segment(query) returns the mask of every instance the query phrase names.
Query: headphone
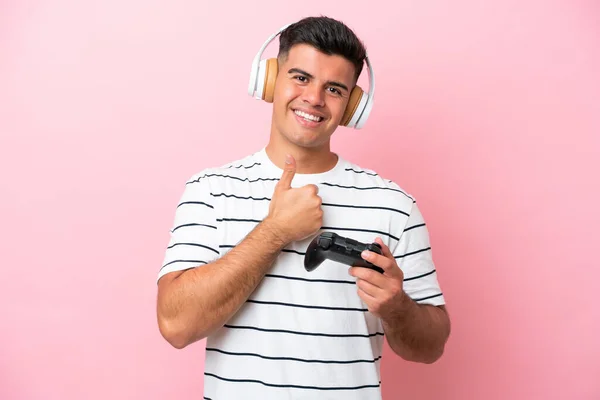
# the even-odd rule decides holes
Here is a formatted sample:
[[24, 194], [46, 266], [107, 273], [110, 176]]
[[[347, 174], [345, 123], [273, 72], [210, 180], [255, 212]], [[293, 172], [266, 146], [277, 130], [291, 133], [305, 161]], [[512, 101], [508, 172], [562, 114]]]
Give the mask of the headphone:
[[[287, 24], [269, 37], [264, 43], [256, 55], [252, 63], [248, 90], [248, 94], [259, 100], [263, 100], [270, 103], [273, 101], [275, 83], [278, 72], [278, 65], [277, 58], [261, 59], [263, 53], [270, 42], [291, 24]], [[368, 68], [369, 76], [369, 91], [367, 95], [357, 84], [351, 92], [348, 103], [339, 125], [357, 129], [361, 129], [367, 121], [373, 105], [375, 82], [373, 70], [367, 55], [365, 59]]]

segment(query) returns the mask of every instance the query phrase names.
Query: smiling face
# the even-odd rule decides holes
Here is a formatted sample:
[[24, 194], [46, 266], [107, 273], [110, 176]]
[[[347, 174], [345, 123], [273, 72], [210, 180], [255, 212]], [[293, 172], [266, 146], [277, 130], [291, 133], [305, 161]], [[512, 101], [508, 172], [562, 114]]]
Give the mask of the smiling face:
[[355, 69], [351, 62], [339, 55], [327, 55], [307, 44], [297, 44], [291, 48], [284, 60], [280, 60], [279, 71], [276, 81], [273, 102], [273, 117], [271, 134], [286, 140], [296, 146], [307, 148], [321, 147], [329, 144], [330, 137], [338, 126], [342, 117], [352, 89], [355, 84]]

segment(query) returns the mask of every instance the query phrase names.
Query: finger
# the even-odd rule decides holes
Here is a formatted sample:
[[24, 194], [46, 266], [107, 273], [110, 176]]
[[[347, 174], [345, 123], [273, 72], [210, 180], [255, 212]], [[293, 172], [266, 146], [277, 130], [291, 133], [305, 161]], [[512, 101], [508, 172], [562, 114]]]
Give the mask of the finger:
[[357, 279], [356, 284], [360, 290], [361, 290], [366, 294], [374, 298], [376, 298], [381, 295], [382, 290], [383, 289], [373, 284], [366, 280], [362, 279]]
[[353, 266], [349, 268], [348, 274], [360, 280], [367, 282], [374, 287], [382, 289], [386, 287], [386, 283], [389, 278], [385, 276], [379, 272], [371, 269], [362, 267]]
[[369, 295], [359, 288], [357, 288], [357, 293], [360, 298], [367, 306], [368, 309], [372, 303], [372, 302], [376, 299]]
[[386, 257], [394, 259], [393, 258], [393, 256], [388, 246], [385, 245], [385, 244], [380, 237], [376, 237], [375, 242], [379, 244], [380, 245], [382, 250], [382, 254]]
[[313, 195], [317, 195], [319, 191], [319, 190], [318, 186], [314, 184], [308, 184], [304, 186], [306, 188], [304, 189], [308, 191]]
[[287, 189], [291, 188], [291, 183], [295, 174], [296, 168], [296, 164], [295, 159], [290, 154], [286, 156], [285, 166], [281, 177], [276, 187], [278, 190]]
[[[393, 274], [394, 270], [396, 267], [396, 262], [393, 256], [388, 256], [382, 255], [372, 251], [365, 250], [361, 253], [361, 257], [365, 260], [383, 269], [384, 273]], [[382, 247], [382, 253], [383, 251], [383, 245]]]

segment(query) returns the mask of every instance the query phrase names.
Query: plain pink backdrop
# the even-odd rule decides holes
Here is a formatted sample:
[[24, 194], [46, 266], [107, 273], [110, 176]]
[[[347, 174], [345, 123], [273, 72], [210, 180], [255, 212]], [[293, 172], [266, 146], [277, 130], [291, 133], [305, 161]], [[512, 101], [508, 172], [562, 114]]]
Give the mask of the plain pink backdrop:
[[[269, 2], [129, 1], [4, 1], [0, 4], [0, 151], [1, 173], [0, 398], [12, 400], [131, 399], [201, 399], [204, 341], [178, 352], [159, 336], [155, 318], [156, 274], [162, 260], [175, 208], [187, 177], [205, 167], [219, 165], [257, 150], [268, 140], [270, 105], [251, 99], [246, 92], [251, 60], [266, 37], [284, 24], [308, 15], [326, 14], [346, 21], [366, 42], [377, 76], [376, 105], [364, 131], [338, 130], [332, 145], [340, 154], [395, 181], [417, 197], [429, 225], [437, 266], [454, 326], [445, 356], [434, 365], [416, 365], [394, 358], [387, 348], [383, 362], [384, 399], [562, 399], [600, 399], [600, 316], [596, 302], [599, 275], [597, 258], [600, 218], [600, 6], [594, 1], [339, 1]], [[275, 53], [275, 41], [266, 56]]]

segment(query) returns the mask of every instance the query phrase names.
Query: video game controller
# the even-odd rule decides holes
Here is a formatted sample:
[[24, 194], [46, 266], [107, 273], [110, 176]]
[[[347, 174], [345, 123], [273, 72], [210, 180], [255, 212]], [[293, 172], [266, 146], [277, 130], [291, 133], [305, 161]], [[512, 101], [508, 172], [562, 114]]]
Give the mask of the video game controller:
[[304, 260], [304, 264], [306, 271], [313, 271], [324, 261], [328, 259], [342, 263], [347, 265], [368, 268], [383, 273], [383, 269], [363, 259], [361, 256], [362, 251], [367, 250], [380, 254], [382, 254], [381, 246], [377, 243], [373, 243], [365, 244], [350, 238], [344, 237], [332, 232], [322, 232], [312, 240], [307, 249]]

